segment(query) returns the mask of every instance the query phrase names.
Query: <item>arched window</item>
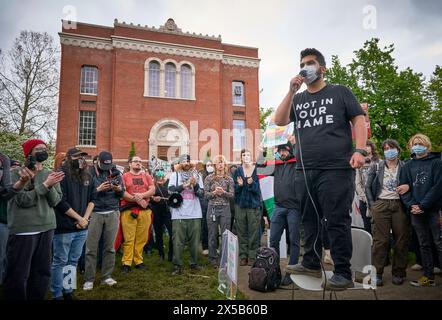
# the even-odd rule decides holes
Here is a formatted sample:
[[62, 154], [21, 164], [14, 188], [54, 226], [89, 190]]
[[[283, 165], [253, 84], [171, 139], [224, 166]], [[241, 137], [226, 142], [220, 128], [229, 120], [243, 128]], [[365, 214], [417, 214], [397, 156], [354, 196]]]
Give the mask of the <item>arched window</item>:
[[149, 96], [160, 96], [160, 63], [156, 61], [152, 61], [150, 62], [149, 63], [149, 69], [148, 73], [149, 79]]
[[176, 95], [176, 68], [174, 64], [172, 63], [167, 63], [165, 66], [165, 91], [164, 93], [165, 97], [169, 97], [174, 98]]
[[186, 64], [185, 64], [181, 66], [180, 74], [181, 72], [181, 79], [180, 77], [181, 83], [180, 87], [181, 91], [181, 98], [187, 99], [191, 99], [192, 97], [192, 70], [190, 66]]

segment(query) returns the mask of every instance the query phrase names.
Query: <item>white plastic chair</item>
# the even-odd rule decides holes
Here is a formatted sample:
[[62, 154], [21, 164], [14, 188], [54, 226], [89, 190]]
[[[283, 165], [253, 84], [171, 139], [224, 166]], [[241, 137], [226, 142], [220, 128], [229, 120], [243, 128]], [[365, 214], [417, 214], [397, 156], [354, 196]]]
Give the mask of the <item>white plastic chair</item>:
[[[371, 258], [372, 236], [367, 231], [356, 228], [351, 229], [353, 248], [351, 262], [351, 270], [353, 275], [354, 287], [346, 290], [369, 290], [373, 291], [375, 299], [377, 300], [376, 287], [376, 272], [374, 268], [371, 264]], [[290, 276], [293, 283], [293, 290], [295, 285], [302, 289], [310, 291], [324, 291], [322, 284], [325, 278], [329, 279], [333, 276], [333, 271], [325, 271], [325, 275], [322, 271], [322, 278], [318, 278], [307, 275], [299, 275], [293, 274]], [[363, 280], [363, 283], [355, 282], [355, 274], [357, 271], [366, 275]], [[332, 292], [337, 299], [336, 291], [330, 289], [330, 300], [332, 297]], [[292, 300], [294, 297], [294, 290], [292, 292]], [[323, 299], [325, 299], [325, 295], [323, 295]]]

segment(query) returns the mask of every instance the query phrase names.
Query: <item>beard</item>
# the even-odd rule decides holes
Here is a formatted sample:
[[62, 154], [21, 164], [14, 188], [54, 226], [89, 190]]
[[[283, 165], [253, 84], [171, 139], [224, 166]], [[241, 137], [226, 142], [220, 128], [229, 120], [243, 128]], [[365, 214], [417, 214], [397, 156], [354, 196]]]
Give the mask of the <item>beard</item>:
[[141, 168], [132, 168], [133, 171], [137, 173], [141, 171]]

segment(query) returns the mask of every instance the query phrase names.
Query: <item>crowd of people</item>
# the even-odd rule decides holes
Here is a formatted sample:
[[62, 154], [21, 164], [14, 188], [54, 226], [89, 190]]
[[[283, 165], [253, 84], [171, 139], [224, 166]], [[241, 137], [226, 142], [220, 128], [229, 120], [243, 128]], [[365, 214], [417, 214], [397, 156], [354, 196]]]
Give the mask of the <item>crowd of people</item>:
[[[289, 259], [281, 285], [290, 285], [290, 274], [307, 274], [321, 278], [321, 262], [324, 249], [326, 261], [334, 265], [334, 276], [325, 284], [329, 290], [341, 290], [354, 286], [350, 266], [352, 251], [350, 209], [356, 194], [366, 231], [373, 234], [372, 260], [377, 272], [376, 284], [382, 287], [384, 269], [391, 259], [393, 284], [400, 285], [405, 282], [409, 250], [416, 254], [415, 270], [423, 269], [423, 276], [410, 282], [412, 286], [435, 286], [435, 273], [439, 273], [442, 261], [441, 211], [442, 205], [442, 162], [440, 153], [431, 152], [431, 142], [424, 134], [417, 134], [409, 139], [410, 158], [402, 161], [400, 144], [391, 138], [382, 142], [382, 152], [378, 153], [374, 143], [366, 139], [364, 112], [351, 91], [347, 87], [326, 84], [323, 78], [325, 59], [317, 49], [306, 49], [301, 54], [301, 69], [305, 71], [291, 80], [289, 91], [274, 115], [276, 124], [283, 125], [293, 121], [296, 129], [288, 142], [275, 146], [275, 160], [269, 160], [259, 157], [255, 163], [249, 150], [241, 150], [241, 165], [230, 165], [223, 155], [218, 155], [202, 164], [192, 160], [188, 154], [181, 155], [173, 164], [171, 174], [160, 166], [152, 169], [144, 167], [142, 157], [131, 156], [123, 172], [118, 169], [110, 152], [102, 150], [89, 164], [90, 155], [75, 147], [56, 155], [54, 169], [47, 169], [43, 164], [48, 158], [48, 146], [43, 140], [31, 139], [22, 144], [25, 161], [23, 167], [0, 152], [0, 275], [5, 299], [24, 300], [44, 299], [49, 288], [54, 300], [71, 300], [73, 290], [63, 285], [67, 270], [77, 269], [84, 272], [83, 290], [94, 290], [97, 264], [101, 266], [101, 284], [113, 287], [117, 282], [113, 277], [117, 250], [121, 248], [121, 272], [149, 269], [142, 256], [154, 238], [160, 259], [165, 260], [164, 233], [169, 239], [167, 257], [173, 276], [184, 272], [183, 252], [187, 248], [190, 254], [190, 270], [201, 270], [201, 254], [207, 256], [209, 267], [219, 267], [222, 248], [221, 234], [228, 229], [237, 235], [239, 246], [239, 265], [243, 267], [254, 265], [261, 239], [264, 207], [258, 175], [274, 176], [274, 206], [270, 222], [270, 245], [278, 252], [282, 234], [286, 229], [289, 252]], [[354, 126], [356, 149], [352, 144], [350, 121]], [[307, 83], [307, 91], [296, 93], [302, 83]], [[304, 252], [300, 260], [302, 237]]]

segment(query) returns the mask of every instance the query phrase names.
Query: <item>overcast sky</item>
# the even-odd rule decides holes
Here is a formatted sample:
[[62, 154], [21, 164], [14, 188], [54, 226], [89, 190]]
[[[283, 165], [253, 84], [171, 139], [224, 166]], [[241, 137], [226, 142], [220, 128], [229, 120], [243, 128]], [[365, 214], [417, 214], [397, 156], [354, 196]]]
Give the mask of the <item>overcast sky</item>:
[[168, 18], [173, 18], [178, 26], [184, 31], [214, 35], [222, 35], [222, 42], [259, 48], [260, 66], [260, 104], [264, 107], [276, 107], [287, 91], [290, 78], [299, 72], [299, 52], [306, 47], [317, 47], [325, 56], [328, 64], [331, 60], [331, 55], [337, 54], [345, 65], [350, 62], [354, 51], [362, 47], [363, 43], [373, 37], [379, 37], [383, 46], [394, 42], [396, 49], [394, 55], [400, 68], [410, 67], [415, 71], [421, 72], [428, 78], [434, 70], [436, 64], [442, 65], [442, 0], [436, 0], [335, 0], [331, 1], [323, 0], [188, 0], [51, 0], [44, 1], [32, 0], [14, 1], [0, 0], [0, 49], [7, 51], [21, 30], [46, 31], [59, 43], [58, 33], [61, 29], [61, 19], [76, 13], [77, 21], [108, 26], [112, 26], [115, 17], [120, 21], [157, 27], [164, 24]]

